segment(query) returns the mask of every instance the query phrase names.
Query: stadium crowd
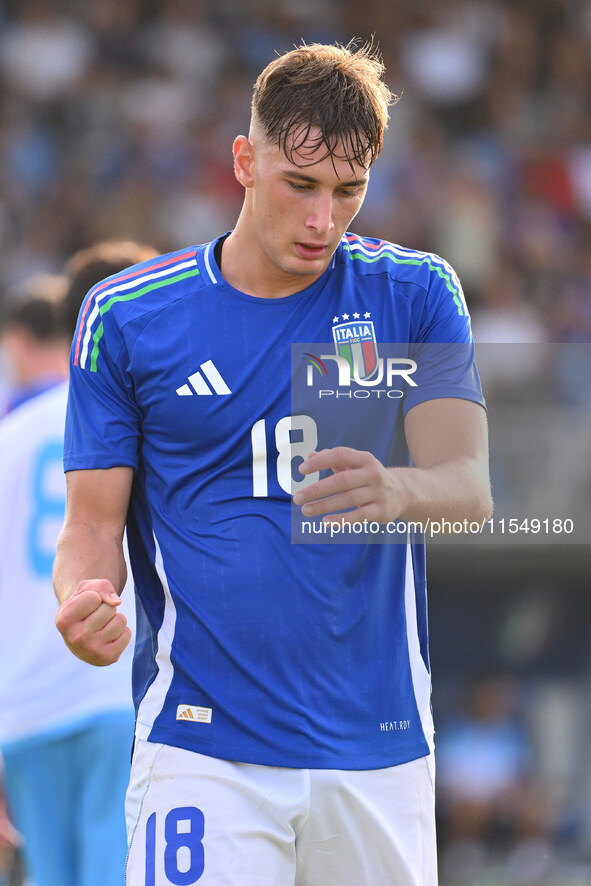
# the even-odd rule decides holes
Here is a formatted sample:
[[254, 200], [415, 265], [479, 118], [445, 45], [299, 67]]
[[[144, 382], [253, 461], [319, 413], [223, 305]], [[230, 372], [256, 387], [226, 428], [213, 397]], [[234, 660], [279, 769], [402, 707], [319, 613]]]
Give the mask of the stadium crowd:
[[454, 0], [446, 4], [339, 0], [87, 0], [14, 0], [0, 4], [0, 68], [4, 82], [0, 102], [0, 300], [5, 300], [16, 283], [35, 271], [55, 273], [74, 250], [106, 237], [133, 236], [168, 249], [203, 240], [232, 224], [241, 196], [228, 161], [232, 137], [247, 126], [248, 97], [256, 72], [273, 51], [284, 52], [302, 39], [326, 41], [375, 38], [384, 55], [389, 86], [402, 97], [394, 111], [383, 158], [372, 172], [374, 182], [358, 223], [359, 229], [444, 255], [459, 270], [472, 311], [477, 335], [489, 341], [590, 341], [591, 330], [591, 5], [579, 0]]

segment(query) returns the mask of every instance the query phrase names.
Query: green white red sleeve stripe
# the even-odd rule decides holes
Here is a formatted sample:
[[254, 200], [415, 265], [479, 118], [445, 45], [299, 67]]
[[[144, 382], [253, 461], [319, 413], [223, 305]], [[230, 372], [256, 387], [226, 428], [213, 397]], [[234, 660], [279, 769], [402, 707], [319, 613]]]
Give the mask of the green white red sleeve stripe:
[[110, 278], [96, 285], [90, 292], [86, 300], [80, 320], [73, 361], [74, 365], [84, 369], [88, 368], [95, 372], [98, 355], [98, 345], [103, 333], [102, 318], [116, 302], [133, 300], [149, 292], [199, 273], [196, 261], [196, 250], [190, 250], [124, 274]]
[[396, 264], [418, 266], [426, 264], [430, 270], [436, 273], [443, 282], [452, 297], [460, 316], [466, 316], [468, 312], [461, 284], [454, 270], [444, 259], [433, 253], [425, 253], [401, 247], [388, 241], [379, 241], [374, 244], [356, 235], [346, 234], [343, 239], [343, 246], [352, 259], [357, 259], [369, 263], [373, 263], [383, 258], [389, 259]]

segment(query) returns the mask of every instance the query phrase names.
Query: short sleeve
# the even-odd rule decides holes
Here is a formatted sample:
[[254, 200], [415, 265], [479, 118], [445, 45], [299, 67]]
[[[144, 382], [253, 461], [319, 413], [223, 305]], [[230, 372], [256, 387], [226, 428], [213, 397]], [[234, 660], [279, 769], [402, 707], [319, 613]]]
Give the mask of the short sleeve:
[[120, 330], [113, 324], [104, 323], [97, 359], [81, 361], [74, 345], [72, 350], [64, 448], [64, 467], [65, 471], [123, 466], [137, 467], [141, 424], [141, 412], [134, 398], [133, 383], [128, 370], [129, 365], [128, 350]]
[[438, 257], [432, 257], [430, 264], [429, 286], [419, 316], [415, 317], [416, 331], [410, 353], [417, 366], [412, 378], [416, 385], [407, 387], [404, 400], [404, 415], [416, 404], [432, 399], [452, 397], [474, 401], [484, 406], [484, 400], [475, 361], [474, 346], [469, 315], [459, 278], [451, 266]]

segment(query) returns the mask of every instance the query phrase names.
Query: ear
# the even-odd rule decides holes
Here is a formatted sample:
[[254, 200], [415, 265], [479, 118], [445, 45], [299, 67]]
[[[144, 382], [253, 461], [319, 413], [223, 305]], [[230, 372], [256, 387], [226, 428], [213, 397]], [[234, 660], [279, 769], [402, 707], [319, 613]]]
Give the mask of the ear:
[[253, 187], [253, 176], [254, 144], [245, 136], [241, 135], [236, 137], [233, 144], [234, 170], [235, 176], [239, 183], [248, 188]]

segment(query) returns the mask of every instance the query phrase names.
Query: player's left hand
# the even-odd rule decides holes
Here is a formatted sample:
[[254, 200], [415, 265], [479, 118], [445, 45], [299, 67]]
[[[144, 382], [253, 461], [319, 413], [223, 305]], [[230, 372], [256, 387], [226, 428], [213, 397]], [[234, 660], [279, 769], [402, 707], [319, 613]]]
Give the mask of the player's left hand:
[[384, 467], [370, 452], [340, 446], [311, 453], [298, 469], [306, 475], [319, 471], [332, 470], [332, 474], [298, 490], [293, 499], [296, 505], [301, 505], [303, 515], [307, 517], [323, 516], [323, 522], [337, 522], [343, 525], [367, 520], [383, 523], [397, 519], [405, 506], [403, 488], [397, 479], [395, 472]]

